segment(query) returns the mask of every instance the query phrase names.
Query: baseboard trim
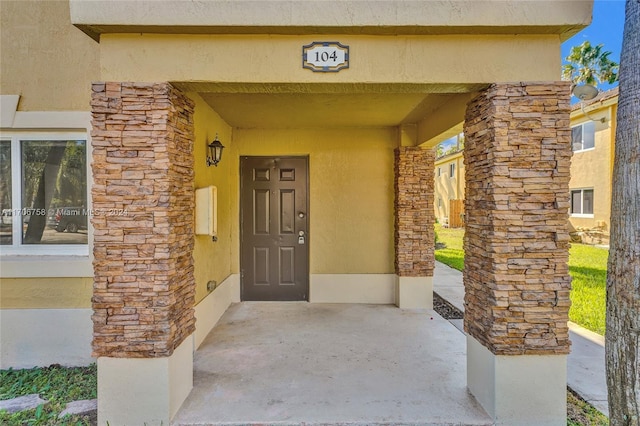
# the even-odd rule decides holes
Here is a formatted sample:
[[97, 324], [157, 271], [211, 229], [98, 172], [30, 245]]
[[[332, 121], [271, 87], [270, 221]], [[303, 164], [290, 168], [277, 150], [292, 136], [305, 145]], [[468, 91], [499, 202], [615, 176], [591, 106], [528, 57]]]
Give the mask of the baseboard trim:
[[231, 274], [208, 295], [195, 306], [196, 329], [194, 335], [194, 351], [200, 346], [206, 337], [216, 324], [224, 313], [232, 303], [240, 302], [240, 278], [239, 274]]
[[350, 303], [373, 304], [395, 304], [395, 274], [311, 274], [310, 279], [310, 294], [309, 301], [312, 303]]

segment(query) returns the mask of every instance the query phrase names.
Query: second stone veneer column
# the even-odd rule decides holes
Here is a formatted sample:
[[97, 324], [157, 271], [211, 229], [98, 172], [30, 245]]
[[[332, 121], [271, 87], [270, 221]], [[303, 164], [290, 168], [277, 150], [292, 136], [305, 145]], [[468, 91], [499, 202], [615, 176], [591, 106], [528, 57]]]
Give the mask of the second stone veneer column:
[[434, 154], [432, 150], [425, 150], [419, 147], [402, 146], [395, 150], [395, 269], [397, 280], [396, 303], [401, 308], [432, 308], [433, 303], [434, 237], [434, 225], [435, 217], [433, 205], [434, 195]]

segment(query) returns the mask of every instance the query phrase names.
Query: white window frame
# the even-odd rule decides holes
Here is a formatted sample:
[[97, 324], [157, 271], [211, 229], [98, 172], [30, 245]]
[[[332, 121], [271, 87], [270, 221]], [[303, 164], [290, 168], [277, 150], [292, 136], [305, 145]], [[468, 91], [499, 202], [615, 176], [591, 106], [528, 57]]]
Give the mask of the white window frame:
[[[62, 133], [67, 132], [83, 134], [87, 144], [87, 159], [92, 158], [92, 149], [90, 137], [91, 121], [91, 113], [87, 111], [17, 111], [20, 95], [8, 95], [2, 94], [0, 98], [0, 137], [20, 132], [43, 133], [44, 129], [51, 133]], [[67, 277], [93, 277], [93, 269], [92, 265], [93, 255], [93, 227], [88, 222], [88, 255], [78, 256], [55, 254], [57, 255], [5, 255], [0, 245], [0, 278]], [[87, 191], [93, 186], [92, 174], [87, 173]], [[92, 204], [89, 192], [87, 200], [87, 206]]]
[[[584, 122], [579, 124], [571, 127], [572, 135], [571, 139], [572, 151], [574, 153], [580, 153], [594, 150], [595, 148], [595, 135], [596, 131], [595, 124], [593, 121], [586, 121]], [[588, 148], [583, 148], [579, 150], [573, 150], [573, 129], [576, 128], [581, 127], [582, 129], [582, 146], [584, 147], [584, 143], [585, 125], [587, 124], [593, 124], [593, 130], [594, 130], [593, 134], [594, 146]]]
[[592, 191], [593, 195], [593, 207], [595, 211], [595, 193], [594, 188], [575, 188], [570, 190], [570, 205], [569, 212], [571, 217], [580, 218], [594, 218], [594, 213], [572, 213], [573, 206], [572, 205], [574, 192], [580, 192], [581, 196], [581, 211], [585, 210], [584, 209], [584, 191]]
[[[86, 132], [31, 131], [23, 131], [7, 132], [3, 131], [0, 140], [11, 142], [12, 205], [12, 210], [15, 212], [22, 208], [22, 174], [21, 141], [31, 141], [84, 140], [86, 144], [85, 148], [87, 171], [87, 192], [86, 196], [87, 202], [86, 209], [90, 208], [90, 196], [91, 188], [89, 176], [90, 172], [89, 167], [90, 163], [89, 148], [90, 142]], [[22, 221], [15, 215], [12, 222], [12, 229], [13, 241], [11, 245], [0, 245], [0, 257], [13, 256], [45, 255], [56, 256], [89, 256], [89, 243], [93, 237], [90, 225], [87, 226], [87, 243], [81, 244], [22, 244]]]

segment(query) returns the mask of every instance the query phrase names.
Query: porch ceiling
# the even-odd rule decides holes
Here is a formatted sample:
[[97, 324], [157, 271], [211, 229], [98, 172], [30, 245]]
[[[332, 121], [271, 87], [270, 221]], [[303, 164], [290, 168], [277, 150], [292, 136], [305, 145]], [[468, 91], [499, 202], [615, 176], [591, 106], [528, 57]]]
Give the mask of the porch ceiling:
[[394, 126], [402, 123], [409, 114], [418, 108], [424, 108], [427, 96], [419, 94], [205, 94], [203, 98], [230, 126], [244, 128], [288, 128], [311, 127], [347, 127]]
[[364, 127], [397, 126], [401, 124], [416, 123], [460, 95], [453, 93], [200, 93], [203, 98], [229, 125], [239, 128], [300, 128], [329, 127]]

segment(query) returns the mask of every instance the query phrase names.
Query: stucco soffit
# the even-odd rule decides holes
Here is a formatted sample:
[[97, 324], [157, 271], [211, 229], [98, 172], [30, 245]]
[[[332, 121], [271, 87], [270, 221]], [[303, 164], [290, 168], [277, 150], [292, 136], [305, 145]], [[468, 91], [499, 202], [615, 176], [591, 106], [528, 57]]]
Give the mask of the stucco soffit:
[[97, 40], [102, 33], [236, 34], [315, 34], [322, 33], [345, 34], [541, 34], [559, 34], [564, 40], [591, 23], [593, 0], [561, 0], [553, 2], [534, 0], [496, 2], [489, 0], [465, 1], [426, 0], [404, 1], [383, 0], [379, 1], [363, 1], [311, 0], [307, 1], [269, 0], [226, 1], [220, 0], [194, 1], [179, 1], [128, 0], [118, 2], [118, 7], [113, 7], [113, 2], [108, 0], [69, 0], [72, 23]]

